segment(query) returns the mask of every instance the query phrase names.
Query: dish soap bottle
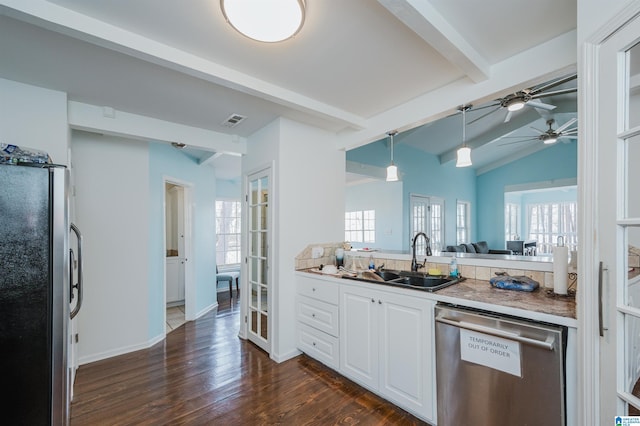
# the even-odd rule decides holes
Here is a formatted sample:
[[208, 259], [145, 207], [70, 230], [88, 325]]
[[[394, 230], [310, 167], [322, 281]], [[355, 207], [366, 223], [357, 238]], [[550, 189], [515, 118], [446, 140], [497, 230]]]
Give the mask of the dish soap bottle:
[[454, 257], [451, 259], [449, 267], [451, 277], [458, 277], [458, 269], [457, 260], [454, 254]]
[[373, 270], [375, 269], [375, 265], [374, 260], [372, 255], [370, 255], [369, 264], [369, 270]]

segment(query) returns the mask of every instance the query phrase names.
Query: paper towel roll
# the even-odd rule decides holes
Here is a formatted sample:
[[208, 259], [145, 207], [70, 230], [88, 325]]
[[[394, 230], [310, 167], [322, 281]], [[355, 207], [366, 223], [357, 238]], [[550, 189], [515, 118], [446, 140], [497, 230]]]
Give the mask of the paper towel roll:
[[568, 248], [565, 246], [557, 246], [553, 248], [553, 261], [554, 283], [554, 293], [562, 295], [567, 295], [568, 279]]

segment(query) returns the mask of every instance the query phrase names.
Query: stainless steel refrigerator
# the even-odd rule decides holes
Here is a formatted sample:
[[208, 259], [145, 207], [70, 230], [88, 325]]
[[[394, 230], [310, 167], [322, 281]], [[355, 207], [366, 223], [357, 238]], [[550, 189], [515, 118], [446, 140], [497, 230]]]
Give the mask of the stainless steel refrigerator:
[[[76, 234], [73, 246], [76, 252], [81, 252], [81, 235], [69, 221], [68, 194], [68, 169], [48, 164], [20, 165], [0, 164], [0, 371], [5, 395], [0, 401], [2, 423], [14, 425], [65, 425], [69, 423], [70, 371], [68, 367], [69, 321], [79, 311], [81, 299], [81, 254], [70, 250], [70, 232]], [[73, 263], [77, 272], [73, 274]]]

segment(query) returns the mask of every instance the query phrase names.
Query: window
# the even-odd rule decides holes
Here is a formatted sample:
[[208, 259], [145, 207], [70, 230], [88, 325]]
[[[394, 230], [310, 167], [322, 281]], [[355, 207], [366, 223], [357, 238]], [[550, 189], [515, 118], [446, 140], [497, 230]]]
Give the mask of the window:
[[577, 250], [577, 202], [558, 202], [560, 203], [532, 204], [527, 206], [528, 214], [528, 239], [537, 241], [537, 252], [541, 254], [548, 253], [552, 253], [552, 246], [557, 245], [557, 238], [561, 235], [564, 239], [564, 244], [571, 250]]
[[345, 212], [345, 241], [353, 242], [374, 243], [375, 241], [375, 210], [369, 210], [365, 211], [361, 211]]
[[226, 200], [216, 200], [216, 233], [217, 237], [216, 244], [216, 262], [219, 266], [240, 264], [241, 260], [241, 205], [240, 201]]
[[520, 205], [513, 203], [505, 203], [505, 241], [514, 240], [518, 240], [520, 233]]
[[457, 201], [456, 218], [456, 244], [468, 243], [470, 239], [470, 227], [469, 223], [470, 209], [470, 203], [465, 201]]
[[[417, 233], [424, 232], [429, 236], [431, 249], [442, 250], [444, 239], [444, 200], [441, 198], [410, 194], [411, 214], [410, 220], [411, 226], [411, 238], [413, 239]], [[420, 255], [425, 255], [425, 247], [424, 240], [420, 239], [416, 248], [416, 253]]]

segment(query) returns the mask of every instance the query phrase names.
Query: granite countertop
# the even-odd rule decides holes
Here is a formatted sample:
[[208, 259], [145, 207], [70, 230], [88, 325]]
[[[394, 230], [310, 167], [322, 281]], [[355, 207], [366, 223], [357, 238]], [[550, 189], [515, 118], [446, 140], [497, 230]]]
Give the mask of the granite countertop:
[[[493, 288], [488, 281], [470, 279], [466, 280], [433, 292], [426, 292], [422, 290], [402, 289], [406, 291], [417, 292], [425, 297], [446, 303], [461, 304], [465, 301], [471, 301], [470, 306], [485, 309], [498, 306], [553, 316], [576, 320], [576, 301], [575, 297], [553, 295], [552, 290], [549, 295], [543, 286], [531, 292]], [[324, 274], [317, 269], [308, 269], [299, 271], [300, 272], [315, 274], [328, 278], [341, 278], [343, 274]], [[381, 285], [373, 283], [374, 286]]]
[[576, 319], [576, 302], [575, 297], [559, 296], [552, 294], [548, 295], [546, 288], [539, 288], [534, 291], [530, 292], [500, 289], [492, 287], [490, 283], [487, 281], [468, 279], [462, 282], [442, 289], [434, 293], [438, 295], [490, 304], [496, 304], [509, 307], [569, 318]]

